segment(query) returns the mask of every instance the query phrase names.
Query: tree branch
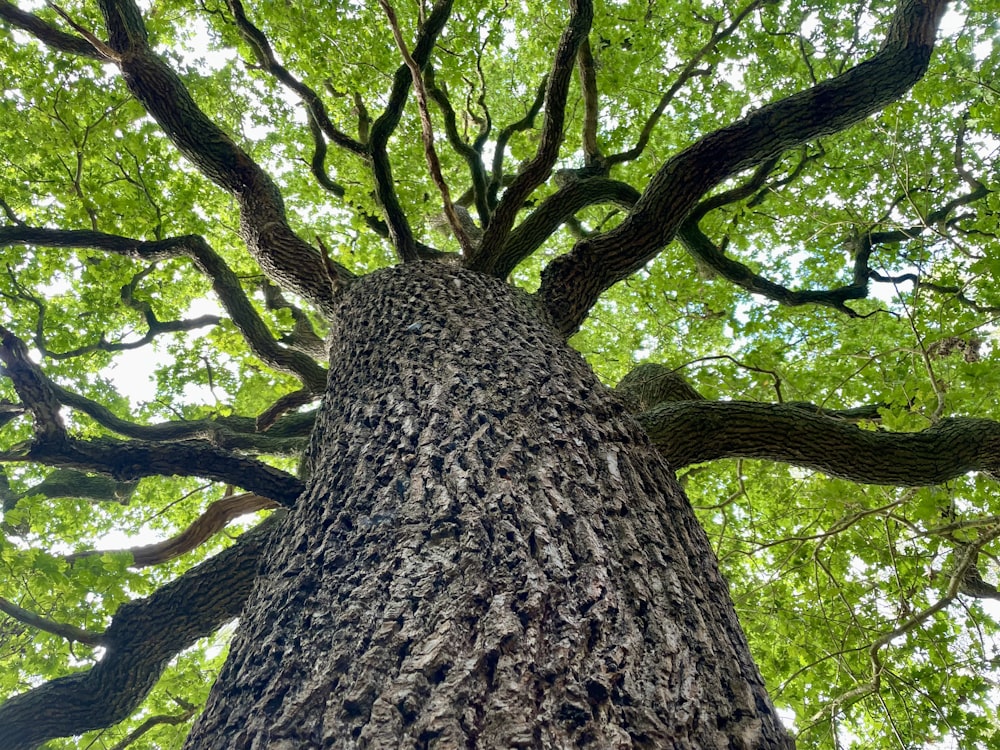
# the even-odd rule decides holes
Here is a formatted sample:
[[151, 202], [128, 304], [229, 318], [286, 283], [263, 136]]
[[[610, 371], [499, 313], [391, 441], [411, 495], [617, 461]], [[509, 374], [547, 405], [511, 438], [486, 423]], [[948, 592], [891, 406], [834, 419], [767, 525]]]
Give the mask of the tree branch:
[[169, 539], [153, 544], [118, 550], [86, 550], [69, 554], [65, 559], [71, 562], [79, 558], [126, 552], [132, 555], [131, 568], [141, 568], [156, 565], [175, 559], [198, 547], [227, 526], [230, 522], [238, 517], [263, 510], [277, 509], [279, 505], [271, 499], [251, 493], [243, 493], [235, 495], [228, 495], [212, 502], [200, 516], [180, 533]]
[[68, 438], [58, 441], [35, 442], [24, 452], [17, 455], [1, 455], [0, 461], [34, 461], [51, 466], [103, 473], [119, 481], [133, 481], [149, 476], [196, 476], [231, 484], [272, 499], [286, 507], [292, 507], [304, 488], [303, 483], [294, 476], [256, 460], [224, 450], [205, 440], [190, 440], [171, 442], [124, 441], [107, 438], [84, 440]]
[[900, 0], [881, 50], [870, 59], [832, 79], [756, 110], [733, 124], [709, 134], [666, 162], [650, 181], [639, 202], [619, 226], [605, 234], [579, 242], [570, 253], [555, 259], [543, 272], [539, 294], [559, 331], [567, 337], [576, 331], [604, 290], [635, 272], [667, 245], [702, 195], [727, 178], [763, 162], [809, 140], [843, 130], [902, 96], [926, 71], [933, 48], [936, 28], [946, 6], [946, 0]]
[[354, 277], [347, 269], [330, 261], [297, 236], [289, 227], [281, 194], [271, 179], [249, 155], [204, 114], [178, 76], [150, 47], [141, 14], [133, 0], [101, 0], [100, 5], [109, 36], [109, 43], [128, 88], [183, 154], [206, 176], [235, 197], [240, 209], [240, 233], [251, 255], [270, 277], [305, 297], [326, 313], [332, 313], [335, 297]]
[[130, 745], [135, 742], [145, 734], [158, 726], [166, 725], [175, 726], [189, 722], [198, 712], [198, 706], [188, 706], [179, 714], [158, 714], [150, 716], [119, 742], [107, 749], [110, 750], [124, 750]]
[[[406, 66], [410, 72], [418, 108], [425, 156], [431, 176], [441, 196], [445, 215], [453, 233], [463, 251], [467, 254], [472, 251], [472, 242], [457, 214], [451, 198], [449, 186], [444, 178], [434, 143], [433, 127], [430, 116], [427, 90], [424, 84], [421, 66], [411, 55], [402, 34], [395, 11], [388, 0], [378, 0], [389, 22], [394, 39]], [[417, 260], [419, 256], [414, 248], [413, 256], [403, 260]]]
[[522, 261], [533, 253], [563, 224], [571, 220], [577, 212], [588, 206], [609, 203], [628, 209], [632, 207], [639, 198], [639, 192], [626, 183], [601, 177], [594, 177], [587, 179], [581, 179], [570, 182], [548, 197], [522, 222], [511, 231], [503, 247], [493, 261], [493, 268], [499, 276], [505, 277]]
[[599, 97], [596, 76], [596, 66], [588, 36], [583, 40], [578, 51], [577, 61], [580, 78], [584, 104], [584, 115], [582, 139], [582, 144], [586, 166], [600, 165], [604, 167], [597, 136], [599, 112]]
[[[128, 342], [109, 342], [102, 333], [97, 342], [80, 346], [69, 350], [58, 352], [49, 348], [45, 331], [45, 317], [47, 313], [47, 303], [22, 286], [10, 272], [11, 282], [17, 291], [10, 297], [30, 302], [38, 311], [33, 339], [35, 345], [44, 357], [59, 360], [69, 359], [97, 351], [114, 352], [137, 349], [150, 343], [159, 335], [165, 333], [190, 331], [203, 327], [217, 324], [222, 320], [218, 316], [204, 315], [190, 320], [160, 321], [153, 310], [150, 302], [135, 298], [135, 288], [140, 276], [144, 276], [151, 268], [138, 273], [129, 284], [123, 286], [121, 290], [122, 303], [142, 314], [147, 326], [147, 331], [140, 339]], [[0, 291], [0, 296], [6, 296]]]
[[78, 471], [57, 469], [51, 472], [40, 482], [30, 487], [20, 494], [10, 493], [3, 497], [2, 510], [7, 511], [13, 508], [22, 498], [39, 495], [50, 499], [57, 498], [77, 498], [102, 502], [112, 502], [124, 505], [128, 503], [137, 486], [137, 482], [117, 482], [104, 476], [87, 474]]
[[678, 229], [677, 236], [687, 252], [697, 261], [711, 269], [733, 284], [787, 306], [797, 306], [813, 304], [831, 307], [852, 317], [859, 317], [859, 313], [846, 306], [846, 300], [862, 299], [868, 296], [868, 276], [867, 255], [858, 254], [856, 258], [854, 278], [851, 284], [827, 290], [793, 290], [764, 278], [745, 265], [728, 257], [704, 233], [692, 217], [684, 221]]
[[64, 440], [66, 436], [66, 428], [60, 413], [61, 405], [48, 379], [34, 363], [30, 361], [27, 349], [23, 342], [6, 328], [0, 325], [0, 360], [3, 364], [0, 374], [9, 377], [22, 403], [32, 414], [34, 439], [43, 442]]
[[331, 122], [324, 103], [315, 90], [298, 80], [284, 66], [279, 63], [265, 34], [250, 21], [240, 0], [226, 0], [240, 34], [250, 47], [259, 64], [285, 86], [297, 94], [305, 105], [310, 117], [333, 143], [357, 155], [364, 156], [366, 153], [364, 145], [337, 129]]
[[[419, 259], [419, 251], [407, 218], [395, 192], [393, 177], [387, 150], [388, 140], [398, 125], [413, 81], [410, 69], [404, 64], [397, 69], [386, 108], [372, 125], [368, 149], [376, 191], [376, 197], [384, 212], [390, 239], [400, 260], [407, 261]], [[427, 66], [435, 43], [450, 16], [453, 0], [438, 0], [420, 30], [411, 55], [420, 70]]]
[[246, 341], [252, 353], [273, 369], [295, 375], [315, 394], [325, 391], [326, 371], [305, 353], [284, 348], [278, 344], [244, 292], [237, 276], [203, 238], [195, 234], [155, 241], [143, 241], [115, 235], [85, 230], [58, 230], [17, 225], [0, 227], [0, 246], [22, 244], [55, 247], [96, 249], [142, 260], [155, 260], [180, 256], [190, 258], [199, 270], [210, 279], [215, 293]]
[[23, 624], [35, 629], [47, 632], [72, 642], [78, 642], [91, 647], [102, 645], [103, 640], [101, 634], [95, 633], [70, 625], [49, 620], [19, 606], [0, 596], [0, 611]]
[[593, 5], [591, 0], [571, 0], [569, 21], [561, 36], [547, 81], [545, 97], [546, 113], [539, 144], [535, 155], [519, 172], [498, 203], [480, 244], [465, 263], [470, 269], [502, 277], [494, 265], [508, 237], [517, 214], [530, 194], [547, 179], [557, 158], [564, 135], [565, 106], [574, 66], [580, 46], [589, 34], [593, 17]]
[[507, 184], [504, 174], [503, 163], [507, 144], [514, 133], [529, 129], [534, 126], [534, 121], [544, 104], [548, 87], [548, 76], [546, 75], [538, 86], [534, 100], [523, 118], [503, 128], [498, 135], [495, 143], [491, 177], [487, 192], [487, 200], [491, 213], [498, 203], [498, 195], [500, 188]]
[[64, 32], [35, 15], [21, 10], [6, 0], [0, 0], [0, 18], [14, 27], [27, 32], [52, 49], [78, 56], [99, 60], [103, 60], [104, 56], [86, 39], [75, 35]]
[[480, 151], [465, 142], [458, 130], [455, 112], [446, 91], [436, 85], [433, 68], [428, 67], [424, 77], [428, 92], [439, 108], [443, 116], [446, 136], [454, 151], [466, 161], [471, 178], [472, 201], [476, 207], [480, 225], [484, 227], [489, 225], [491, 210], [488, 201], [488, 178]]
[[987, 419], [965, 418], [943, 419], [923, 432], [905, 433], [866, 430], [802, 404], [773, 404], [731, 401], [684, 401], [662, 404], [636, 417], [673, 469], [723, 458], [749, 458], [770, 460], [813, 469], [858, 483], [901, 486], [936, 485], [968, 472], [981, 471], [1000, 477], [1000, 423]]
[[291, 507], [304, 488], [302, 482], [290, 475], [256, 460], [234, 454], [204, 440], [188, 440], [172, 442], [123, 441], [104, 438], [85, 441], [68, 437], [60, 413], [60, 391], [29, 358], [24, 344], [7, 329], [0, 327], [0, 360], [20, 399], [33, 416], [34, 438], [30, 446], [12, 454], [0, 455], [0, 461], [36, 461], [51, 466], [104, 473], [119, 481], [132, 481], [146, 476], [163, 475], [200, 476], [236, 485]]
[[31, 750], [49, 739], [82, 734], [89, 730], [106, 727], [125, 719], [144, 699], [174, 655], [240, 614], [258, 572], [258, 560], [283, 516], [277, 513], [246, 534], [233, 546], [197, 566], [148, 597], [122, 605], [101, 640], [107, 650], [98, 663], [89, 670], [47, 682], [0, 704], [0, 746], [8, 750]]
[[738, 27], [748, 15], [768, 0], [753, 0], [735, 16], [730, 24], [720, 31], [717, 22], [709, 40], [688, 60], [678, 77], [661, 97], [657, 105], [646, 121], [635, 145], [631, 149], [606, 157], [606, 163], [608, 167], [634, 160], [640, 156], [646, 147], [658, 122], [669, 104], [684, 85], [694, 76], [707, 74], [711, 69], [707, 71], [697, 68], [701, 61], [723, 41], [734, 33]]

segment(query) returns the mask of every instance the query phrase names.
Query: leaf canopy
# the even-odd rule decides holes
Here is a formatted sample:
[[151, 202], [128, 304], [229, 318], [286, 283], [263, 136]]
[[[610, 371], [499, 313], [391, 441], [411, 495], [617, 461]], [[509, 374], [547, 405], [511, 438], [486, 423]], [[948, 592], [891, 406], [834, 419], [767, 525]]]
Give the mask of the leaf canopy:
[[[1000, 313], [997, 171], [1000, 130], [1000, 43], [994, 2], [959, 0], [948, 4], [928, 71], [903, 97], [853, 126], [786, 150], [763, 170], [745, 170], [719, 184], [694, 211], [698, 219], [637, 272], [604, 292], [571, 342], [610, 385], [644, 361], [664, 362], [707, 399], [810, 404], [831, 411], [873, 406], [862, 429], [909, 432], [961, 415], [1000, 420], [996, 319]], [[95, 3], [65, 2], [58, 7], [0, 2], [0, 255], [0, 326], [22, 342], [51, 383], [78, 399], [61, 413], [74, 438], [158, 438], [114, 423], [185, 425], [190, 438], [208, 436], [293, 476], [308, 432], [289, 423], [319, 396], [325, 323], [319, 308], [292, 289], [279, 290], [249, 251], [244, 207], [179, 150], [83, 31], [108, 40], [105, 17]], [[979, 554], [971, 569], [997, 585], [1000, 524], [996, 479], [982, 471], [927, 488], [862, 485], [769, 461], [729, 459], [680, 469], [680, 478], [716, 548], [761, 672], [803, 747], [996, 747], [1000, 614], [996, 601], [948, 591], [968, 544]], [[403, 60], [379, 4], [350, 2], [240, 3], [154, 1], [141, 6], [150, 48], [171, 66], [204, 114], [269, 174], [280, 191], [291, 230], [357, 275], [396, 262], [387, 190], [421, 246], [458, 252], [428, 170], [417, 101], [393, 99]], [[518, 205], [515, 226], [557, 202], [588, 167], [641, 193], [667, 160], [761, 106], [835, 77], [879, 53], [898, 4], [886, 0], [722, 3], [697, 0], [623, 0], [598, 4], [588, 35], [592, 61], [572, 70], [554, 169]], [[1, 598], [46, 620], [100, 635], [123, 603], [149, 595], [232, 542], [225, 533], [158, 565], [136, 568], [133, 551], [81, 555], [83, 550], [126, 548], [179, 534], [233, 488], [199, 475], [117, 481], [25, 459], [35, 426], [10, 378], [0, 378]], [[481, 165], [496, 201], [537, 155], [556, 103], [540, 104], [569, 15], [565, 3], [485, 0], [454, 6], [425, 67], [436, 151], [453, 200], [487, 231], [470, 158]], [[178, 655], [142, 705], [124, 723], [47, 747], [179, 747], [224, 655], [225, 630]], [[10, 607], [0, 617], [0, 697], [95, 665], [103, 649], [30, 625]], [[566, 214], [512, 267], [511, 282], [534, 292], [548, 263], [623, 223], [633, 199], [593, 200]], [[23, 239], [25, 228], [100, 233], [146, 242], [140, 253], [76, 239]], [[739, 279], [764, 279], [791, 292], [854, 289], [858, 295], [784, 305]], [[433, 9], [424, 2], [396, 6], [400, 32], [412, 50]], [[697, 234], [743, 269], [729, 274], [697, 254]], [[245, 426], [300, 390], [303, 398], [274, 412], [276, 431], [257, 432]], [[395, 117], [384, 147], [392, 179], [378, 184], [376, 134]], [[52, 41], [26, 27], [18, 8], [64, 36]], [[588, 73], [596, 82], [596, 99], [585, 90]]]

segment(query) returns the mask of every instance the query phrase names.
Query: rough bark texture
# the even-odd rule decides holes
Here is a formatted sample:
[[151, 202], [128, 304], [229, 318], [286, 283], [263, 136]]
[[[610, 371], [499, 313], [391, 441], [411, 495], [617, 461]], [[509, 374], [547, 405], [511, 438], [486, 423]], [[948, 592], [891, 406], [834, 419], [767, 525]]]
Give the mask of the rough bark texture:
[[531, 301], [497, 280], [435, 263], [413, 263], [364, 277], [343, 296], [335, 324], [328, 389], [312, 444], [312, 482], [274, 545], [208, 707], [189, 738], [187, 748], [302, 750], [308, 748], [750, 748], [791, 746], [766, 695], [708, 543], [666, 464], [618, 401], [546, 323]]
[[683, 401], [663, 404], [637, 417], [669, 463], [677, 469], [692, 464], [734, 457], [767, 459], [814, 469], [858, 483], [903, 486], [922, 486], [939, 484], [972, 471], [984, 471], [996, 476], [1000, 473], [1000, 423], [982, 418], [948, 418], [921, 432], [905, 433], [868, 430], [828, 415], [809, 405], [739, 402]]

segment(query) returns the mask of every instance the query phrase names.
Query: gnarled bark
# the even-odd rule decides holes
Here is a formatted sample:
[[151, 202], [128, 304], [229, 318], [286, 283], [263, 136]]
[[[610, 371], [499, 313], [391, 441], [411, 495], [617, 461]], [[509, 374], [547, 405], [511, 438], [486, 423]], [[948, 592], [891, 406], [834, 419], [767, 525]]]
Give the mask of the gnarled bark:
[[337, 316], [329, 386], [311, 447], [312, 481], [273, 549], [206, 711], [189, 737], [187, 748], [503, 747], [686, 748], [791, 746], [762, 687], [707, 540], [667, 466], [612, 394], [602, 387], [579, 356], [564, 347], [530, 300], [499, 281], [436, 263], [413, 263], [364, 277], [346, 293]]

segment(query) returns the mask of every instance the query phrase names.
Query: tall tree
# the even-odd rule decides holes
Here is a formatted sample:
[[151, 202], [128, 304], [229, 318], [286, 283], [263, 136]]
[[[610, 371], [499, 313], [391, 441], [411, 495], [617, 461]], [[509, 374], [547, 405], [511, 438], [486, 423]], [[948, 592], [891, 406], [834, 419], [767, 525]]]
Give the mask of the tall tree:
[[[236, 747], [677, 747], [910, 746], [950, 737], [972, 748], [997, 742], [995, 577], [1000, 429], [992, 322], [1000, 308], [995, 192], [999, 47], [991, 4], [974, 0], [672, 2], [268, 3], [105, 0], [33, 8], [0, 0], [2, 46], [0, 356], [0, 492], [3, 502], [0, 592], [0, 747]], [[233, 519], [254, 513], [243, 533], [217, 534]]]

